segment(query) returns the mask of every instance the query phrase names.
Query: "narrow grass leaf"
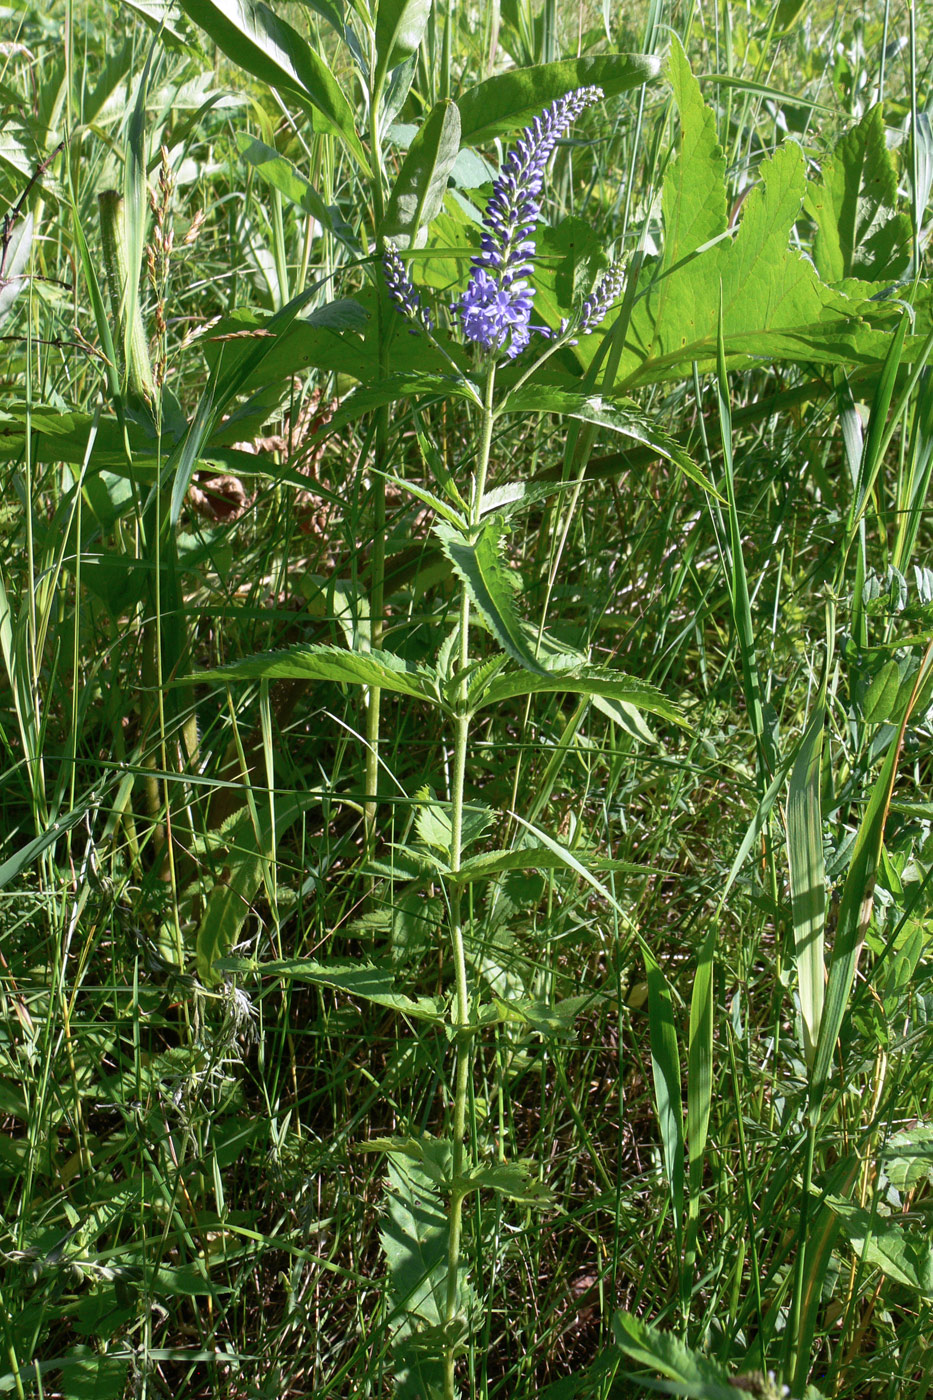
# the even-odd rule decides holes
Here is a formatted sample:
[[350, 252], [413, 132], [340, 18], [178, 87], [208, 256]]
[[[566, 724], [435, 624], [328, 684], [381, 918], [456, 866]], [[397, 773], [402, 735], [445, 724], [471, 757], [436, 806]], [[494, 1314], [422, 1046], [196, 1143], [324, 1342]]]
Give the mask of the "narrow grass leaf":
[[814, 1067], [823, 1011], [825, 978], [824, 939], [826, 892], [822, 837], [820, 786], [825, 711], [821, 703], [815, 708], [802, 740], [789, 780], [787, 814], [787, 843], [793, 928], [806, 1064], [811, 1073]]
[[371, 173], [365, 153], [356, 130], [353, 110], [323, 57], [316, 53], [295, 29], [266, 5], [252, 0], [182, 0], [182, 7], [234, 64], [269, 85], [297, 98], [323, 116], [323, 128], [338, 133], [354, 156], [361, 171], [367, 176]]
[[675, 1229], [679, 1242], [682, 1230], [684, 1186], [684, 1132], [680, 1060], [670, 987], [657, 961], [649, 949], [642, 947], [648, 990], [648, 1012], [655, 1102]]

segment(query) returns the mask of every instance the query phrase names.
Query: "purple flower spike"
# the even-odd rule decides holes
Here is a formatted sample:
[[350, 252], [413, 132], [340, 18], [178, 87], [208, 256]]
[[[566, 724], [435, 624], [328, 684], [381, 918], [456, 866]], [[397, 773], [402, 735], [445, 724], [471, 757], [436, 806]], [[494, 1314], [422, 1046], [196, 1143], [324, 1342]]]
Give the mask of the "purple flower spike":
[[603, 275], [590, 296], [584, 300], [581, 309], [581, 317], [579, 325], [579, 334], [584, 335], [597, 327], [605, 318], [612, 305], [621, 297], [625, 280], [625, 270], [623, 262], [617, 262]]
[[524, 132], [506, 158], [484, 213], [481, 252], [473, 259], [468, 287], [453, 309], [459, 313], [464, 337], [490, 351], [504, 350], [512, 359], [529, 344], [533, 292], [525, 279], [532, 270], [530, 258], [535, 248], [531, 236], [542, 213], [539, 201], [547, 162], [559, 140], [584, 109], [602, 99], [603, 91], [596, 86], [579, 88], [552, 103]]
[[410, 319], [419, 322], [428, 330], [432, 330], [433, 322], [430, 310], [421, 304], [421, 299], [408, 275], [402, 259], [395, 247], [387, 244], [383, 254], [383, 266], [386, 284], [389, 294], [399, 310]]

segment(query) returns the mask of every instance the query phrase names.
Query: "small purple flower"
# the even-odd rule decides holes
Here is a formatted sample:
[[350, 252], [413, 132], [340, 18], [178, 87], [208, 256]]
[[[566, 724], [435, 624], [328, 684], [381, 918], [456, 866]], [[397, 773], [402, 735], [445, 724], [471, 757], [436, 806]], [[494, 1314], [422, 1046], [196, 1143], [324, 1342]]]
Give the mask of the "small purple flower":
[[387, 244], [383, 254], [383, 267], [387, 290], [399, 310], [410, 319], [421, 323], [429, 332], [432, 328], [433, 322], [430, 310], [422, 305], [420, 296], [409, 277], [402, 259], [395, 247]]
[[503, 349], [513, 359], [529, 344], [533, 293], [525, 279], [532, 269], [530, 258], [535, 248], [531, 236], [541, 215], [539, 200], [546, 166], [557, 142], [584, 109], [602, 99], [602, 89], [591, 86], [578, 89], [553, 102], [526, 130], [506, 158], [484, 213], [481, 252], [473, 259], [468, 287], [452, 309], [459, 313], [464, 337], [493, 352]]
[[582, 305], [579, 326], [579, 334], [584, 335], [597, 327], [605, 318], [612, 305], [620, 298], [624, 287], [625, 275], [624, 265], [621, 261], [615, 263], [601, 278], [591, 295], [585, 299]]

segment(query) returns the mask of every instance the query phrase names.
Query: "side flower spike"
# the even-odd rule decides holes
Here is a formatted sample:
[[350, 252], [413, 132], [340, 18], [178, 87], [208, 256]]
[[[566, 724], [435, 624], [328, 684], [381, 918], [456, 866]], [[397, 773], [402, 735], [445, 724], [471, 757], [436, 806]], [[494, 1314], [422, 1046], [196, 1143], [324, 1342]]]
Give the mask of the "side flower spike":
[[583, 110], [601, 100], [604, 94], [598, 86], [581, 87], [554, 101], [524, 132], [507, 156], [484, 213], [481, 252], [473, 259], [467, 289], [452, 308], [459, 316], [464, 337], [490, 351], [505, 351], [512, 359], [530, 343], [533, 292], [526, 279], [533, 267], [529, 260], [535, 248], [531, 236], [541, 216], [540, 197], [546, 165], [558, 141]]
[[433, 328], [433, 319], [429, 308], [422, 305], [420, 296], [409, 277], [402, 258], [395, 247], [387, 244], [383, 254], [383, 267], [387, 290], [396, 307], [411, 320], [419, 322], [429, 331]]
[[585, 299], [581, 308], [578, 334], [584, 335], [595, 329], [605, 318], [611, 308], [621, 297], [625, 280], [625, 265], [619, 260], [602, 276], [590, 296]]

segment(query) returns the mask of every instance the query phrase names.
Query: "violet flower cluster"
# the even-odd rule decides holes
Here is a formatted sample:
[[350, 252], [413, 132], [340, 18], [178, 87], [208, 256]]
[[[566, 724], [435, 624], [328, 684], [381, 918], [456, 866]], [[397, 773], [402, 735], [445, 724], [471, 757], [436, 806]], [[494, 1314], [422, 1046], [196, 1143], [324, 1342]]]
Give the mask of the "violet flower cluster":
[[[531, 326], [533, 291], [526, 277], [532, 270], [533, 243], [531, 236], [541, 216], [540, 198], [547, 163], [561, 137], [585, 109], [604, 98], [601, 88], [586, 85], [552, 102], [525, 131], [507, 156], [484, 212], [480, 253], [473, 259], [467, 288], [451, 309], [459, 318], [464, 338], [491, 352], [504, 352], [512, 359], [528, 346], [532, 329], [549, 336], [548, 328]], [[399, 309], [431, 330], [430, 313], [424, 308], [395, 248], [387, 248], [384, 259], [387, 288]], [[593, 302], [587, 325], [598, 324], [617, 295], [615, 284], [607, 290], [603, 307], [601, 283], [583, 309]]]
[[577, 328], [578, 334], [584, 335], [595, 329], [605, 318], [611, 308], [621, 297], [625, 281], [625, 265], [620, 261], [614, 264], [600, 279], [590, 296], [585, 299], [581, 307], [579, 324]]
[[410, 278], [400, 255], [393, 245], [386, 245], [383, 255], [383, 267], [387, 290], [398, 309], [411, 319], [421, 322], [429, 332], [433, 327], [433, 321], [430, 309], [421, 303], [421, 299]]
[[541, 217], [540, 197], [545, 169], [559, 139], [586, 108], [601, 100], [604, 92], [594, 85], [577, 89], [556, 100], [529, 126], [508, 154], [485, 210], [480, 254], [473, 260], [468, 287], [455, 305], [465, 338], [491, 351], [505, 350], [512, 359], [529, 344], [533, 293], [526, 279], [532, 268], [530, 258], [535, 248], [530, 236]]

